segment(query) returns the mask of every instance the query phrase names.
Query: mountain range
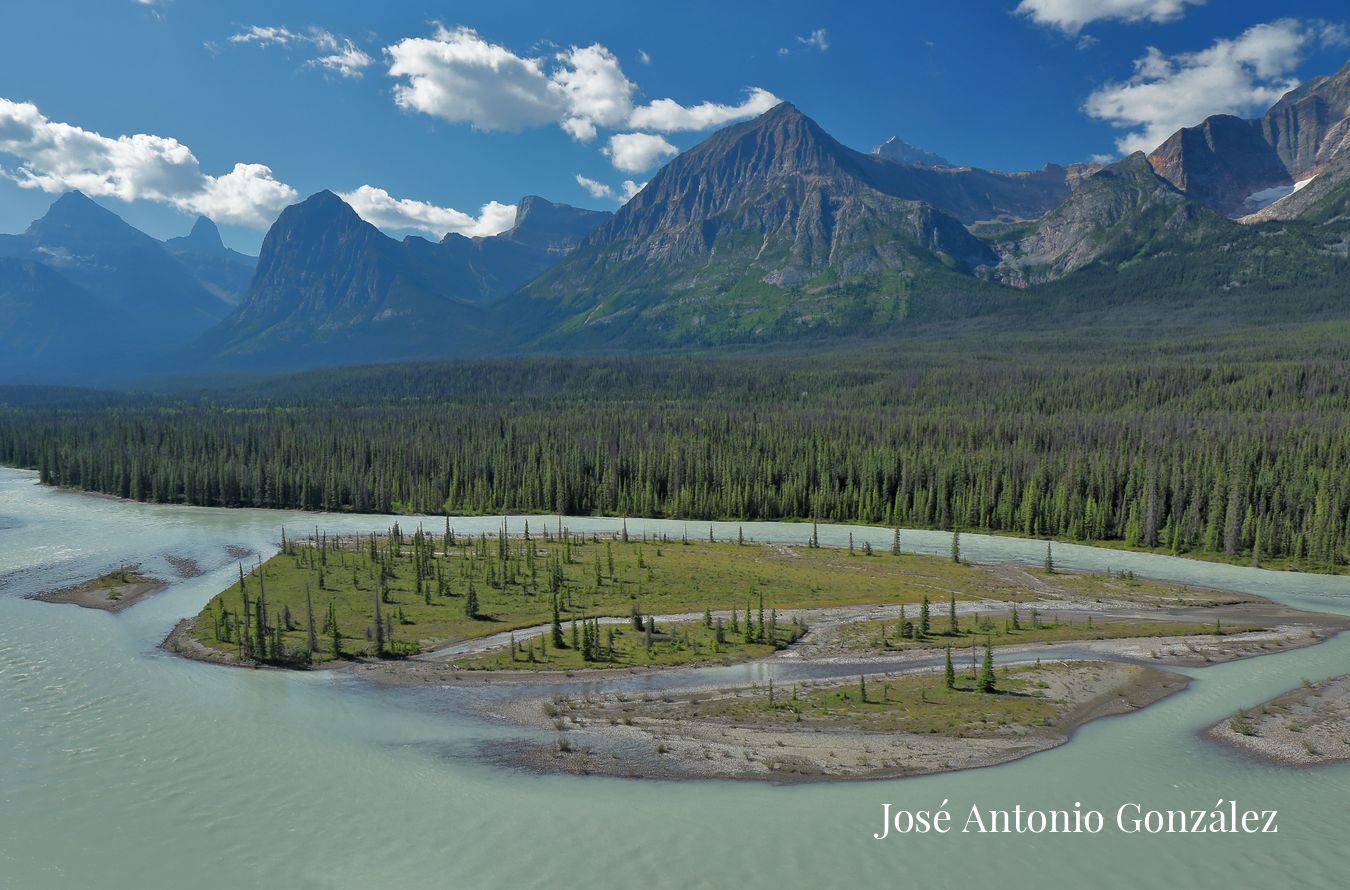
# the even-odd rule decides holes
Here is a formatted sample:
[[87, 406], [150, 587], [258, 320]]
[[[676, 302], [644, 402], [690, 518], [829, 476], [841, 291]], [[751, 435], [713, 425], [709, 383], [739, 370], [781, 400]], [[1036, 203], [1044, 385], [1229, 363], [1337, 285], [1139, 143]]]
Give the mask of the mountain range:
[[824, 336], [871, 336], [968, 316], [1098, 301], [1150, 300], [1182, 308], [1203, 298], [1243, 311], [1316, 291], [1321, 309], [1343, 313], [1350, 226], [1350, 72], [1349, 65], [1287, 93], [1259, 119], [1218, 115], [1177, 132], [1155, 150], [1106, 164], [1047, 165], [1038, 171], [1002, 172], [957, 165], [891, 137], [867, 154], [844, 146], [790, 103], [721, 130], [674, 158], [615, 213], [582, 210], [531, 196], [520, 200], [513, 228], [492, 237], [390, 238], [327, 190], [285, 209], [266, 235], [257, 259], [226, 249], [211, 221], [198, 218], [189, 235], [158, 242], [76, 192], [63, 196], [22, 235], [0, 236], [0, 371], [40, 375], [53, 367], [133, 366], [155, 354], [162, 369], [269, 369], [528, 351], [632, 350], [794, 342]]

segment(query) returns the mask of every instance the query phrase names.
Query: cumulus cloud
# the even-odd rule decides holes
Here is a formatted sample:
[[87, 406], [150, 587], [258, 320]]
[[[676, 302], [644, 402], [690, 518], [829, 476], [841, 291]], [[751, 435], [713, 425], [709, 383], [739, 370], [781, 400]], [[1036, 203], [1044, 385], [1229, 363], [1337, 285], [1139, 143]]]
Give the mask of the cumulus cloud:
[[[594, 140], [600, 128], [658, 131], [703, 130], [757, 114], [778, 103], [766, 90], [753, 89], [746, 101], [734, 107], [707, 102], [689, 107], [667, 98], [637, 107], [633, 102], [638, 86], [627, 77], [614, 53], [600, 44], [573, 46], [550, 55], [527, 56], [488, 41], [471, 28], [437, 26], [432, 36], [404, 38], [386, 48], [390, 75], [401, 80], [394, 88], [395, 101], [400, 107], [485, 131], [515, 131], [555, 123], [580, 142]], [[638, 58], [649, 62], [644, 52]]]
[[617, 201], [621, 204], [627, 204], [628, 200], [648, 186], [643, 182], [635, 182], [631, 180], [624, 180], [617, 190], [602, 182], [596, 181], [579, 173], [576, 176], [576, 185], [582, 186], [595, 199], [606, 199]]
[[348, 38], [338, 36], [322, 28], [312, 27], [302, 32], [297, 32], [281, 26], [268, 26], [252, 25], [230, 36], [227, 41], [234, 44], [252, 44], [262, 47], [276, 46], [283, 47], [303, 47], [318, 54], [306, 61], [306, 66], [318, 68], [348, 78], [360, 78], [365, 69], [374, 64], [374, 59]]
[[631, 179], [623, 181], [618, 191], [607, 184], [591, 179], [578, 173], [575, 177], [576, 183], [596, 199], [610, 199], [625, 203], [645, 187], [645, 182], [640, 184]]
[[678, 153], [678, 148], [659, 135], [643, 133], [625, 133], [612, 136], [607, 145], [602, 151], [611, 161], [614, 167], [621, 171], [633, 173], [648, 170]]
[[471, 28], [446, 29], [440, 26], [430, 38], [405, 38], [386, 48], [390, 76], [406, 79], [394, 88], [395, 102], [402, 108], [455, 122], [463, 122], [483, 131], [518, 131], [530, 126], [559, 122], [562, 118], [560, 101], [544, 69], [544, 59], [522, 57], [501, 46], [486, 42]]
[[827, 37], [826, 29], [821, 28], [813, 31], [807, 37], [799, 36], [796, 38], [798, 43], [807, 47], [823, 52], [829, 49], [829, 43]]
[[1248, 115], [1264, 110], [1298, 83], [1290, 76], [1307, 45], [1322, 38], [1318, 30], [1290, 18], [1252, 27], [1236, 38], [1217, 40], [1209, 49], [1168, 56], [1152, 46], [1136, 61], [1134, 74], [1124, 82], [1108, 83], [1091, 93], [1083, 108], [1088, 115], [1128, 131], [1115, 141], [1120, 152], [1150, 151], [1179, 128], [1200, 123], [1206, 116], [1222, 113]]
[[[0, 175], [22, 187], [52, 193], [79, 190], [92, 197], [112, 197], [126, 202], [149, 201], [211, 218], [217, 222], [259, 228], [267, 228], [284, 207], [298, 200], [297, 190], [276, 179], [268, 165], [241, 162], [219, 177], [204, 172], [192, 150], [173, 138], [143, 133], [112, 137], [46, 118], [34, 104], [0, 99], [0, 158], [15, 158], [18, 164], [0, 164]], [[363, 218], [380, 227], [431, 232], [438, 235], [453, 231], [469, 235], [492, 235], [511, 227], [516, 207], [493, 201], [483, 205], [477, 216], [415, 200], [394, 198], [384, 190], [365, 184], [344, 197]]]
[[340, 195], [362, 218], [378, 227], [393, 230], [412, 230], [425, 232], [439, 237], [452, 231], [470, 237], [495, 235], [510, 228], [514, 224], [517, 207], [494, 201], [484, 204], [476, 217], [458, 210], [437, 206], [425, 201], [393, 197], [385, 189], [364, 185], [351, 192]]
[[597, 44], [587, 47], [573, 47], [555, 57], [561, 64], [551, 77], [551, 83], [561, 94], [566, 109], [561, 126], [575, 138], [586, 142], [596, 136], [596, 126], [614, 127], [623, 125], [632, 111], [632, 97], [635, 87], [623, 72], [616, 57], [606, 48]]
[[705, 102], [692, 106], [684, 106], [671, 99], [660, 99], [634, 109], [629, 121], [629, 126], [641, 129], [649, 129], [662, 132], [697, 131], [709, 129], [761, 114], [778, 104], [780, 100], [774, 94], [759, 88], [753, 88], [739, 105], [725, 105], [709, 102]]
[[1074, 36], [1086, 25], [1101, 20], [1115, 20], [1127, 22], [1151, 21], [1157, 23], [1172, 21], [1183, 16], [1188, 5], [1202, 5], [1206, 0], [1021, 0], [1015, 11], [1040, 25], [1054, 28]]
[[577, 173], [575, 177], [577, 184], [590, 194], [593, 198], [600, 199], [611, 199], [615, 197], [615, 192], [609, 185], [587, 177]]
[[231, 171], [220, 176], [207, 175], [190, 149], [173, 138], [144, 134], [111, 137], [46, 118], [35, 105], [0, 99], [0, 153], [17, 159], [17, 166], [0, 166], [0, 174], [22, 187], [54, 193], [77, 189], [93, 197], [112, 197], [125, 201], [146, 200], [171, 206], [186, 212], [205, 215], [221, 222], [257, 227], [268, 226], [281, 208], [297, 199], [296, 190], [275, 179], [270, 168], [261, 164], [236, 164]]

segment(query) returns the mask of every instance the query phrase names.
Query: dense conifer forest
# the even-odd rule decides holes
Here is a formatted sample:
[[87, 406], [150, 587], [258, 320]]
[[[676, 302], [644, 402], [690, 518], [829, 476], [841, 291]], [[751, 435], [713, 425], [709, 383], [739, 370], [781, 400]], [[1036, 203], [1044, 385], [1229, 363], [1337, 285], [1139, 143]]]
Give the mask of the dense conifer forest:
[[998, 345], [895, 344], [807, 355], [516, 359], [331, 370], [173, 395], [110, 396], [101, 404], [82, 393], [33, 400], [21, 388], [0, 392], [0, 462], [39, 470], [43, 482], [151, 502], [393, 513], [553, 512], [709, 519], [792, 519], [992, 531], [1106, 542], [1327, 570], [1350, 561], [1350, 369], [1340, 325], [1324, 329], [1147, 347], [1052, 348], [1034, 339]]

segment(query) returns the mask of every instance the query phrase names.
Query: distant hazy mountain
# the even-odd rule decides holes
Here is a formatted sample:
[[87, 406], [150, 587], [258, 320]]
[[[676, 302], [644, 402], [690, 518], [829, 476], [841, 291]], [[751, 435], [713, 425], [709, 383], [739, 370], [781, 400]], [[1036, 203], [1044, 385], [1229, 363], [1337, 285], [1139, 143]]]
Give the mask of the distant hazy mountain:
[[204, 337], [204, 347], [227, 361], [255, 361], [270, 365], [324, 364], [486, 352], [495, 348], [482, 303], [504, 295], [556, 260], [607, 214], [570, 208], [534, 198], [523, 199], [515, 227], [499, 236], [471, 239], [451, 234], [438, 244], [414, 236], [398, 242], [365, 221], [332, 192], [324, 191], [284, 210], [264, 240], [256, 272], [246, 295], [232, 314]]
[[257, 264], [256, 258], [225, 247], [215, 224], [206, 217], [198, 217], [188, 236], [167, 239], [163, 244], [194, 276], [206, 288], [219, 298], [231, 304], [236, 304], [246, 291]]
[[[226, 313], [229, 306], [205, 289], [163, 245], [77, 191], [61, 196], [41, 219], [35, 221], [22, 235], [0, 235], [0, 256], [25, 258], [51, 268], [105, 306], [116, 311], [129, 322], [125, 327], [134, 331], [144, 349], [160, 349], [180, 345], [183, 340], [199, 333]], [[83, 324], [78, 317], [69, 320], [74, 327]]]
[[1247, 215], [1294, 191], [1295, 185], [1314, 178], [1334, 164], [1350, 146], [1350, 63], [1331, 76], [1314, 78], [1284, 96], [1259, 119], [1245, 120], [1228, 115], [1212, 116], [1196, 126], [1180, 129], [1148, 156], [1155, 170], [1189, 197], [1231, 216]]
[[919, 164], [933, 166], [951, 166], [950, 162], [936, 153], [911, 145], [895, 136], [891, 136], [883, 142], [872, 149], [872, 154], [882, 159], [903, 164]]
[[0, 257], [0, 370], [8, 380], [50, 379], [52, 375], [40, 373], [62, 363], [85, 368], [96, 366], [110, 354], [121, 356], [118, 339], [129, 331], [118, 313], [51, 268], [29, 259], [17, 257]]

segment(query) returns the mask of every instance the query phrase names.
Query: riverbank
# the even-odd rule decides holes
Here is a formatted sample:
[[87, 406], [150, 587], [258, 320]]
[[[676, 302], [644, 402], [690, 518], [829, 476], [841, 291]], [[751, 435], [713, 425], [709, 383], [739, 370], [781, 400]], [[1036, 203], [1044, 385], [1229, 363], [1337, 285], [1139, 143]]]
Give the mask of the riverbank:
[[646, 778], [748, 779], [787, 782], [903, 777], [976, 768], [1015, 760], [1065, 743], [1079, 726], [1102, 717], [1132, 712], [1186, 688], [1188, 678], [1147, 666], [1106, 662], [1074, 661], [998, 668], [998, 693], [978, 693], [971, 677], [961, 677], [953, 690], [945, 686], [941, 672], [926, 668], [838, 681], [753, 686], [679, 695], [611, 694], [549, 699], [531, 716], [520, 702], [503, 703], [501, 712], [538, 728], [556, 730], [555, 741], [520, 743], [501, 754], [506, 762], [536, 770]]
[[1306, 682], [1301, 686], [1213, 725], [1204, 733], [1208, 738], [1271, 762], [1293, 766], [1308, 766], [1350, 761], [1350, 674], [1313, 683]]
[[119, 612], [163, 590], [168, 586], [168, 582], [137, 573], [138, 566], [130, 566], [69, 587], [34, 594], [31, 599], [49, 603], [70, 604], [85, 608], [111, 612]]

